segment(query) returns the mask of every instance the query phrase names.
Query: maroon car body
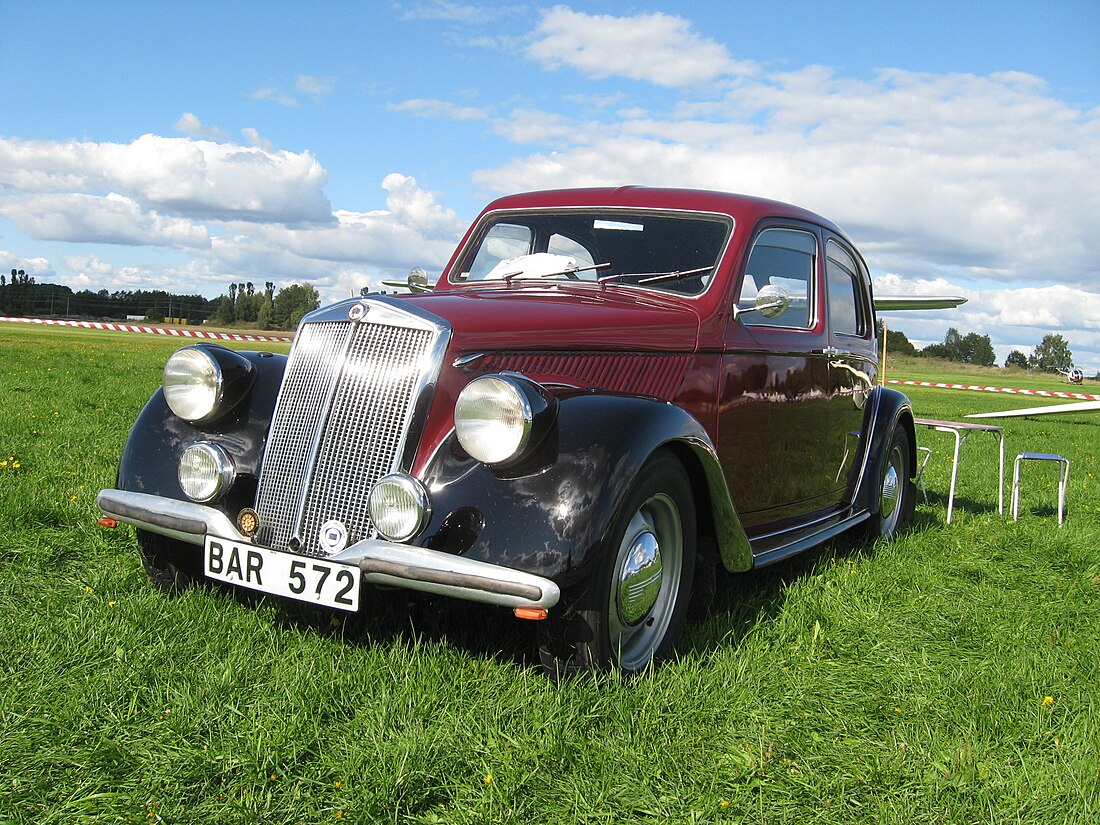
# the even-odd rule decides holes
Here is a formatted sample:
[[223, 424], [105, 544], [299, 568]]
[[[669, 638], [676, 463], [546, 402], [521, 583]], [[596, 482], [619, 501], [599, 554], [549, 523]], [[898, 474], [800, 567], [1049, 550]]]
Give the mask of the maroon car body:
[[[875, 536], [892, 536], [912, 513], [914, 442], [911, 406], [902, 394], [876, 385], [878, 358], [873, 297], [867, 267], [853, 245], [834, 224], [806, 210], [773, 201], [713, 192], [626, 187], [535, 192], [495, 200], [473, 223], [431, 291], [399, 297], [369, 296], [319, 310], [304, 319], [288, 363], [250, 353], [239, 356], [254, 378], [250, 389], [198, 421], [182, 422], [158, 393], [135, 426], [120, 468], [118, 489], [101, 493], [103, 510], [137, 526], [150, 574], [175, 583], [185, 570], [255, 587], [211, 570], [211, 535], [239, 546], [354, 566], [366, 580], [511, 607], [520, 616], [540, 618], [542, 659], [555, 673], [598, 664], [635, 670], [670, 654], [692, 594], [705, 599], [719, 564], [736, 572], [776, 561], [858, 526]], [[337, 425], [342, 398], [360, 381], [382, 386], [407, 372], [412, 381], [390, 445], [363, 471], [353, 450], [371, 450], [382, 425], [373, 419]], [[225, 452], [234, 468], [226, 489], [207, 502], [190, 501], [177, 480], [150, 473], [150, 453], [170, 463], [197, 441]], [[387, 536], [389, 507], [362, 503], [391, 482], [394, 496], [410, 495], [417, 520], [411, 535]], [[326, 332], [352, 337], [376, 324], [379, 343], [363, 343], [365, 365], [350, 362], [356, 345], [311, 359], [314, 339]], [[430, 336], [414, 357], [386, 337], [407, 328]], [[392, 392], [361, 392], [350, 408], [395, 406]], [[289, 506], [317, 510], [277, 526]], [[377, 353], [387, 346], [399, 354], [379, 367]], [[245, 512], [259, 521], [256, 533], [240, 527]], [[297, 446], [286, 447], [285, 431], [299, 431]], [[335, 359], [329, 378], [311, 376]]]

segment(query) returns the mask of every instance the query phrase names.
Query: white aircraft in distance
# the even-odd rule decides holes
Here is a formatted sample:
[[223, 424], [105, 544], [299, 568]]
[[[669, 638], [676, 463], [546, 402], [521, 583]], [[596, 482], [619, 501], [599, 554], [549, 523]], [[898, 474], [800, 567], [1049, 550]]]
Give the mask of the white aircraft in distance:
[[1067, 370], [1058, 370], [1059, 372], [1067, 377], [1069, 383], [1074, 384], [1082, 384], [1084, 379], [1083, 371], [1079, 368], [1071, 365], [1071, 367]]

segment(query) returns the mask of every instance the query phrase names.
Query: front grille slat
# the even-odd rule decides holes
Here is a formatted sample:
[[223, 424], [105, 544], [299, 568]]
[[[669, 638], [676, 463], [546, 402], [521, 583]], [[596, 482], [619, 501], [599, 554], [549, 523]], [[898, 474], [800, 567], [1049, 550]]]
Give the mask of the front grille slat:
[[368, 494], [380, 477], [398, 469], [418, 392], [428, 384], [427, 374], [438, 367], [431, 356], [440, 331], [418, 324], [409, 327], [367, 322], [305, 323], [288, 365], [266, 448], [256, 504], [262, 526], [257, 538], [264, 545], [286, 550], [296, 536], [302, 543], [296, 552], [316, 556], [325, 554], [317, 540], [321, 525], [335, 518], [347, 527], [350, 543], [374, 535], [367, 508]]

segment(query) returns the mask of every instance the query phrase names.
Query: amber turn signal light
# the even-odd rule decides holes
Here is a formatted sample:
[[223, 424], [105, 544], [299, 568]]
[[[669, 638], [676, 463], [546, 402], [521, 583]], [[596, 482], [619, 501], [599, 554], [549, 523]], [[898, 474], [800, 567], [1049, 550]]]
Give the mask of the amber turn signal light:
[[517, 618], [537, 621], [544, 620], [548, 617], [548, 613], [547, 609], [533, 606], [518, 606], [513, 609], [514, 614]]
[[108, 516], [101, 516], [97, 521], [98, 525], [107, 528], [116, 528], [118, 524], [117, 520]]

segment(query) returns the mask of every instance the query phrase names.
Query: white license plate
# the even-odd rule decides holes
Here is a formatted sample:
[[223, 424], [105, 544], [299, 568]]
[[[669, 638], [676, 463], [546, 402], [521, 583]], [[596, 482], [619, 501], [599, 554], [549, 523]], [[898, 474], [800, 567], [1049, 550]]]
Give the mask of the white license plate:
[[204, 556], [205, 573], [210, 578], [267, 593], [335, 609], [357, 611], [359, 607], [361, 572], [357, 566], [283, 552], [208, 535], [205, 539]]

